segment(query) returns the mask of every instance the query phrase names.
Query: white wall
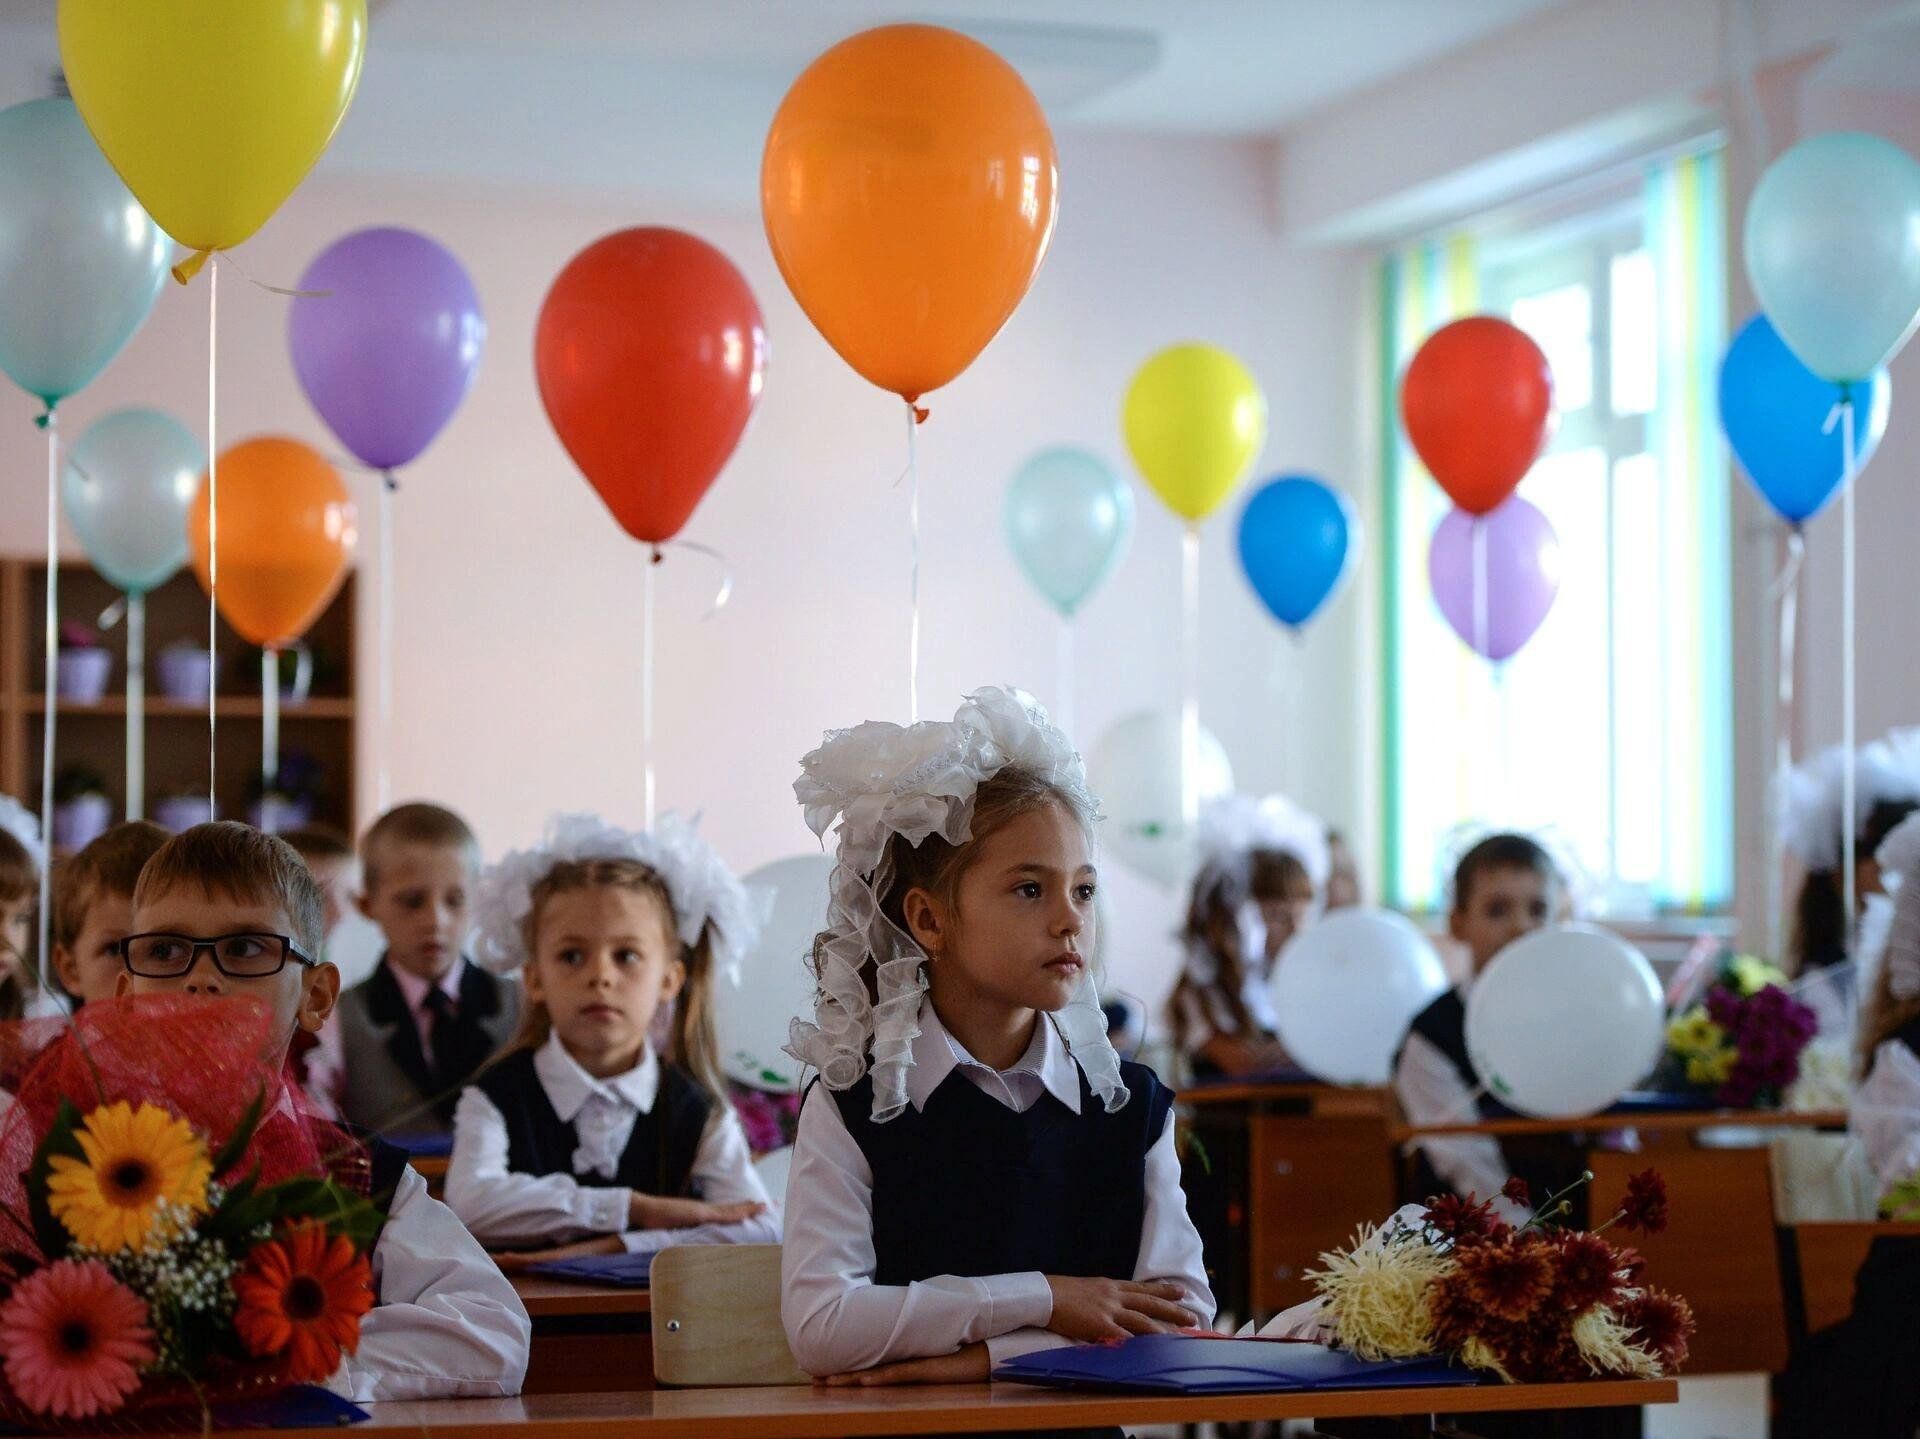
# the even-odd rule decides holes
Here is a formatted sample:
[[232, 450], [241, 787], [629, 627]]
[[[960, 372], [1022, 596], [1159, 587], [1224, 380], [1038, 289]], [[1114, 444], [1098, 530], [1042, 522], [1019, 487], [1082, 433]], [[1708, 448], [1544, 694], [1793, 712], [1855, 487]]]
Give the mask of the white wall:
[[[730, 608], [701, 624], [710, 572], [701, 559], [675, 556], [664, 566], [657, 697], [662, 807], [702, 811], [707, 833], [742, 871], [811, 844], [789, 792], [799, 757], [830, 726], [905, 715], [907, 547], [901, 407], [849, 373], [812, 330], [779, 280], [754, 213], [694, 214], [668, 200], [610, 199], [321, 177], [309, 182], [238, 259], [260, 281], [289, 285], [325, 242], [366, 223], [411, 224], [445, 241], [474, 273], [490, 323], [489, 348], [474, 394], [400, 494], [396, 721], [390, 744], [395, 794], [440, 798], [469, 814], [490, 853], [529, 840], [552, 809], [589, 806], [637, 823], [641, 551], [619, 532], [548, 429], [531, 377], [531, 331], [546, 285], [569, 256], [600, 233], [633, 223], [671, 223], [700, 232], [733, 256], [759, 295], [774, 347], [767, 392], [739, 450], [686, 533], [727, 553], [739, 582]], [[1241, 352], [1267, 389], [1273, 420], [1260, 474], [1305, 467], [1357, 489], [1353, 381], [1366, 268], [1348, 257], [1290, 252], [1267, 228], [1269, 157], [1258, 144], [1061, 136], [1062, 212], [1054, 247], [1029, 299], [971, 372], [933, 399], [919, 444], [926, 530], [924, 713], [946, 713], [968, 687], [1010, 679], [1053, 699], [1055, 624], [1005, 557], [998, 512], [1005, 480], [1028, 452], [1051, 441], [1087, 444], [1122, 464], [1118, 403], [1132, 369], [1163, 343], [1202, 337]], [[1230, 546], [1237, 506], [1208, 526], [1204, 566], [1203, 708], [1250, 787], [1287, 785], [1342, 825], [1359, 823], [1359, 755], [1375, 738], [1358, 708], [1357, 598], [1350, 587], [1296, 652], [1245, 591]], [[1086, 745], [1118, 714], [1174, 700], [1178, 673], [1177, 528], [1143, 493], [1134, 551], [1079, 624], [1078, 736]], [[221, 284], [220, 442], [278, 429], [330, 448], [285, 361], [284, 302], [227, 271]], [[169, 287], [149, 325], [103, 378], [66, 408], [69, 434], [121, 404], [155, 404], [204, 429], [207, 286]], [[44, 458], [26, 400], [12, 393], [1, 401], [0, 548], [29, 554], [39, 546]], [[1151, 998], [1168, 983], [1170, 907], [1127, 876], [1110, 883], [1112, 960], [1119, 984]], [[373, 486], [352, 475], [370, 542]], [[363, 589], [362, 635], [372, 639], [371, 585]], [[361, 694], [372, 696], [371, 652], [363, 648]], [[366, 756], [375, 744], [369, 702], [360, 732]], [[372, 804], [370, 763], [359, 786], [363, 816]]]

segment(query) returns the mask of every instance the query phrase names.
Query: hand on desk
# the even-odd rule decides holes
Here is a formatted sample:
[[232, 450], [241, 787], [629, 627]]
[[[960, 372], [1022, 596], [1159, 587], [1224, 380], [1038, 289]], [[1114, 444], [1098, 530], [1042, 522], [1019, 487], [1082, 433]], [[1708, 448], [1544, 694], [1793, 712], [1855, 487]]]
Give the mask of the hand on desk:
[[502, 1272], [510, 1274], [525, 1270], [534, 1264], [600, 1255], [621, 1254], [623, 1246], [618, 1236], [602, 1236], [566, 1245], [536, 1250], [497, 1252], [491, 1255]]
[[983, 1382], [988, 1379], [991, 1366], [986, 1343], [976, 1341], [949, 1355], [883, 1364], [870, 1369], [820, 1378], [816, 1383], [829, 1387], [874, 1387], [903, 1385]]
[[1196, 1326], [1200, 1318], [1177, 1302], [1183, 1298], [1182, 1288], [1170, 1282], [1142, 1283], [1107, 1279], [1048, 1275], [1047, 1280], [1053, 1296], [1053, 1309], [1045, 1328], [1068, 1339], [1085, 1342], [1123, 1339], [1132, 1334], [1171, 1332]]
[[629, 1227], [636, 1229], [688, 1228], [702, 1225], [738, 1223], [758, 1216], [766, 1211], [766, 1204], [750, 1201], [726, 1204], [708, 1203], [700, 1200], [656, 1196], [637, 1191], [632, 1194], [629, 1207]]

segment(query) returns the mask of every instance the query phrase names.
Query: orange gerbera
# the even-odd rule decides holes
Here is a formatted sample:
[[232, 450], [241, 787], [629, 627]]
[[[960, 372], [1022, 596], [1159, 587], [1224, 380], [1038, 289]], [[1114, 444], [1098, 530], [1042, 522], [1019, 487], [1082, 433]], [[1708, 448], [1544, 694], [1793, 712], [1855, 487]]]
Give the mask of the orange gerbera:
[[251, 1252], [246, 1269], [233, 1281], [238, 1304], [235, 1331], [251, 1353], [261, 1357], [285, 1355], [287, 1377], [297, 1382], [322, 1382], [338, 1370], [343, 1352], [350, 1355], [358, 1346], [360, 1319], [374, 1304], [370, 1262], [344, 1237], [330, 1234], [321, 1223], [305, 1219], [288, 1227], [279, 1238], [262, 1243]]

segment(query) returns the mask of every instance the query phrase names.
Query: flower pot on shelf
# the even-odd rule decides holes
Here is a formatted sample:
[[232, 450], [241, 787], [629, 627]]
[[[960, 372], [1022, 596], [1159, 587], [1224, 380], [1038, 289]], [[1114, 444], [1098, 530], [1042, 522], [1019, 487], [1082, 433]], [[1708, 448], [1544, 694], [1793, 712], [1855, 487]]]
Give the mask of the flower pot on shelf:
[[58, 651], [56, 661], [56, 678], [59, 702], [83, 705], [96, 704], [103, 698], [112, 670], [112, 653], [104, 648], [63, 648]]
[[168, 700], [183, 704], [203, 702], [207, 696], [211, 663], [206, 649], [182, 643], [171, 646], [160, 652], [155, 661], [156, 674], [161, 691]]
[[266, 833], [279, 834], [302, 828], [313, 822], [313, 807], [312, 800], [269, 794], [251, 803], [248, 812], [248, 822], [256, 828]]
[[77, 796], [56, 804], [52, 818], [53, 845], [57, 851], [73, 852], [83, 848], [107, 829], [112, 824], [113, 806], [107, 795], [97, 792]]
[[155, 803], [152, 816], [155, 823], [172, 832], [178, 833], [195, 825], [208, 822], [213, 818], [211, 803], [204, 794], [168, 796]]

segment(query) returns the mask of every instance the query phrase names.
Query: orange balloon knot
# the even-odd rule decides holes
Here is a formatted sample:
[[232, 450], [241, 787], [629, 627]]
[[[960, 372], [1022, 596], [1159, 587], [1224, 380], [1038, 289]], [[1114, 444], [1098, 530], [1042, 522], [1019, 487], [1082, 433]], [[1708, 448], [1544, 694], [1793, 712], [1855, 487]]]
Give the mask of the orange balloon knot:
[[171, 268], [171, 273], [176, 282], [185, 285], [194, 278], [211, 258], [214, 252], [210, 249], [203, 249], [195, 252], [185, 260]]
[[916, 425], [925, 423], [930, 414], [930, 409], [916, 405], [909, 404]]

